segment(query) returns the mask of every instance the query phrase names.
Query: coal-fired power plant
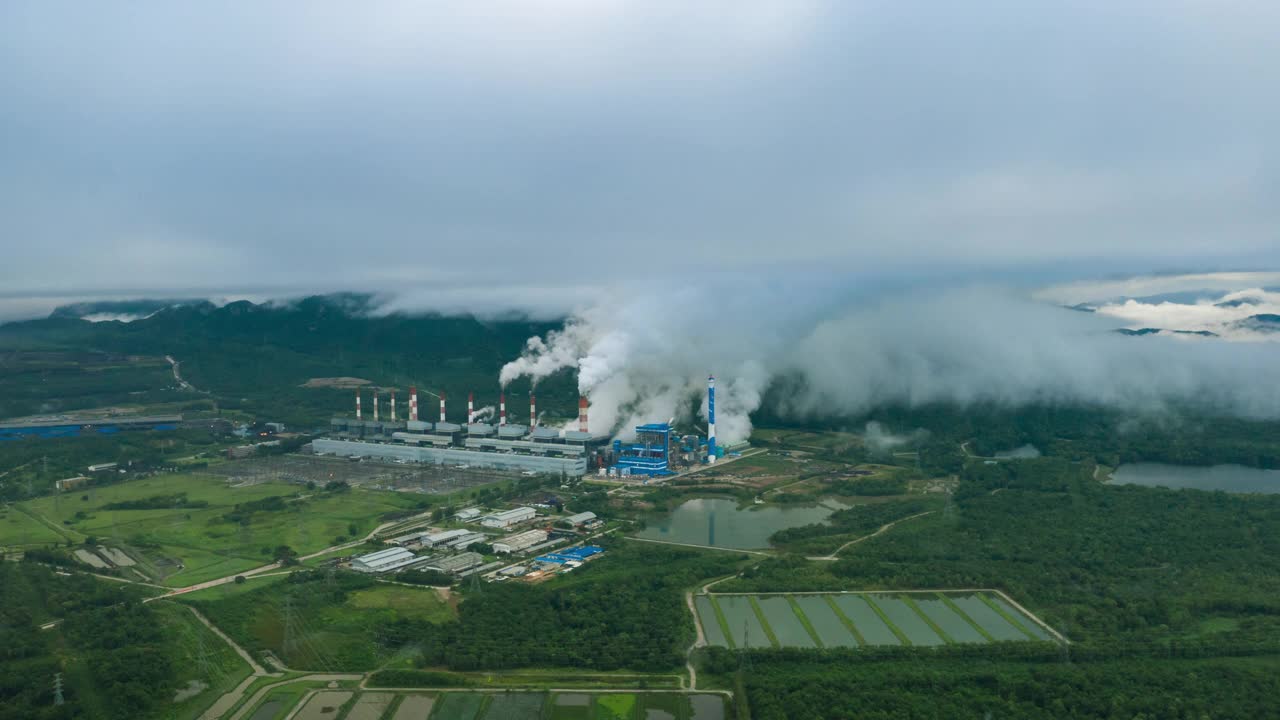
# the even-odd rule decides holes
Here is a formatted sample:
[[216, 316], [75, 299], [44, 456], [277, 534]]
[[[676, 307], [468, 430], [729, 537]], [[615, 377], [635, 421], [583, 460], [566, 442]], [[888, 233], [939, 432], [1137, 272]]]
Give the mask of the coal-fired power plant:
[[[373, 389], [373, 419], [364, 420], [361, 390], [355, 391], [355, 416], [332, 419], [329, 436], [314, 440], [312, 446], [315, 453], [362, 459], [443, 464], [452, 463], [462, 467], [485, 467], [572, 476], [580, 476], [594, 470], [604, 477], [635, 478], [644, 482], [675, 474], [702, 463], [710, 463], [724, 456], [724, 448], [717, 444], [715, 422], [715, 381], [712, 375], [707, 384], [707, 433], [705, 439], [695, 434], [679, 435], [670, 422], [650, 423], [634, 427], [634, 439], [627, 442], [591, 430], [588, 417], [589, 399], [584, 394], [578, 398], [578, 422], [575, 430], [570, 421], [558, 429], [554, 426], [540, 427], [536, 394], [530, 391], [528, 426], [508, 423], [505, 388], [499, 393], [497, 426], [478, 421], [474, 392], [467, 392], [466, 424], [448, 423], [446, 412], [447, 393], [426, 393], [439, 398], [439, 421], [431, 422], [419, 419], [417, 385], [410, 386], [408, 420], [397, 419], [396, 388]], [[390, 396], [390, 420], [380, 418], [379, 395], [386, 389]]]

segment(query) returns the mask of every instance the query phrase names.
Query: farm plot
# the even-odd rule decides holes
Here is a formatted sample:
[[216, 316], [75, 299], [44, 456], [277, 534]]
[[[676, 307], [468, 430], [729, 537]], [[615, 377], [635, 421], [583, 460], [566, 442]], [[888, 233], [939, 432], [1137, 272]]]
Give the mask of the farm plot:
[[901, 641], [862, 596], [841, 594], [833, 597], [835, 604], [839, 610], [858, 630], [869, 645], [900, 645]]
[[1038, 638], [1020, 629], [1009, 622], [994, 609], [977, 596], [951, 598], [952, 602], [974, 621], [982, 627], [997, 641], [1018, 641]]
[[435, 702], [435, 697], [424, 695], [405, 695], [402, 700], [394, 715], [392, 720], [428, 720]]
[[725, 702], [722, 696], [707, 694], [699, 694], [690, 696], [691, 711], [690, 720], [724, 720], [726, 713]]
[[683, 696], [671, 694], [647, 693], [641, 696], [641, 711], [638, 717], [642, 720], [677, 720], [686, 716], [687, 701]]
[[945, 640], [932, 630], [928, 622], [903, 600], [885, 595], [877, 595], [866, 598], [872, 607], [879, 609], [890, 624], [904, 634], [912, 645], [932, 646], [945, 644]]
[[758, 602], [773, 633], [783, 647], [791, 647], [812, 648], [817, 646], [814, 640], [809, 634], [801, 620], [795, 613], [786, 597], [779, 596], [761, 597]]
[[750, 596], [745, 595], [727, 596], [714, 597], [714, 603], [719, 606], [728, 624], [733, 647], [765, 648], [772, 647], [768, 636], [750, 604]]
[[820, 637], [825, 647], [853, 647], [858, 645], [858, 641], [848, 629], [829, 603], [826, 597], [820, 596], [796, 596], [795, 600], [798, 605]]
[[709, 644], [724, 647], [856, 647], [862, 645], [906, 645], [932, 647], [955, 643], [978, 644], [1007, 641], [1051, 641], [1055, 639], [1037, 619], [1019, 610], [994, 591], [951, 593], [940, 591], [906, 591], [895, 593], [820, 593], [789, 595], [712, 594], [695, 598], [697, 616]]
[[952, 641], [959, 643], [983, 643], [987, 641], [979, 629], [967, 619], [951, 609], [944, 600], [920, 598], [915, 600], [918, 609], [946, 634]]
[[295, 717], [299, 720], [331, 720], [337, 716], [337, 711], [352, 698], [353, 693], [348, 691], [329, 691], [327, 692], [317, 692], [302, 708]]
[[452, 692], [442, 694], [431, 720], [475, 720], [485, 699], [485, 695], [477, 693]]
[[635, 710], [637, 700], [636, 695], [627, 693], [614, 693], [612, 694], [604, 694], [596, 696], [596, 720], [631, 720]]
[[345, 720], [380, 720], [394, 698], [395, 694], [387, 693], [362, 693], [347, 715]]
[[592, 699], [590, 695], [575, 693], [561, 693], [554, 698], [551, 710], [550, 720], [591, 720], [592, 715], [591, 708]]
[[489, 703], [483, 715], [483, 720], [536, 720], [541, 717], [541, 712], [546, 696], [541, 693], [503, 693], [492, 695]]

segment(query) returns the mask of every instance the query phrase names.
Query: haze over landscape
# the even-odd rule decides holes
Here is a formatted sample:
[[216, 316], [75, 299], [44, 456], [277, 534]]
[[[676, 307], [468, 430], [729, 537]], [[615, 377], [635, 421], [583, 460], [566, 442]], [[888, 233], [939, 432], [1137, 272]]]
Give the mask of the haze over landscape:
[[1280, 91], [1280, 3], [1256, 0], [1072, 2], [533, 0], [89, 4], [54, 0], [0, 7], [0, 720], [775, 720], [943, 718], [1194, 720], [1280, 716]]

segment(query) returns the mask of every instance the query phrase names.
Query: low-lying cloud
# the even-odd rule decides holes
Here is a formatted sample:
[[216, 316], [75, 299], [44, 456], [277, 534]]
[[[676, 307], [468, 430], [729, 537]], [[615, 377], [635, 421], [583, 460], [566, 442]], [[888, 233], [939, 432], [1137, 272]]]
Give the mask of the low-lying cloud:
[[[847, 417], [887, 405], [917, 406], [936, 402], [1017, 406], [1035, 403], [1104, 405], [1147, 412], [1187, 403], [1246, 417], [1280, 417], [1280, 343], [1183, 342], [1163, 336], [1129, 337], [1115, 332], [1128, 323], [1113, 312], [1080, 312], [1004, 288], [978, 287], [903, 291], [831, 305], [825, 294], [796, 286], [731, 294], [702, 286], [671, 292], [625, 293], [575, 314], [563, 331], [530, 341], [523, 356], [503, 368], [504, 382], [519, 377], [538, 379], [567, 368], [578, 371], [579, 389], [590, 398], [593, 427], [627, 432], [634, 424], [668, 419], [706, 421], [705, 399], [698, 405], [708, 373], [717, 375], [717, 430], [724, 442], [745, 439], [751, 431], [750, 414], [759, 408], [769, 384], [784, 377], [795, 390], [779, 400], [778, 412], [797, 418]], [[1270, 301], [1263, 291], [1224, 294], [1224, 298]]]

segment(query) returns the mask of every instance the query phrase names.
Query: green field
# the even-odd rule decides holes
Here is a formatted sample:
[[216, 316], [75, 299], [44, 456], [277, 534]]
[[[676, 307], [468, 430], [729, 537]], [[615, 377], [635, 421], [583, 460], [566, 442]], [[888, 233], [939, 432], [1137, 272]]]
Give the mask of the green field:
[[[1054, 639], [1035, 621], [992, 592], [947, 593], [926, 591], [906, 593], [834, 593], [741, 595], [737, 594], [714, 594], [697, 597], [696, 606], [699, 620], [711, 646], [740, 647], [745, 637], [752, 647], [776, 646], [802, 648], [869, 645], [897, 645], [930, 646], [961, 643], [976, 644], [1005, 641], [1046, 641]], [[726, 638], [721, 617], [728, 618], [731, 635]]]
[[[145, 556], [142, 568], [165, 584], [180, 587], [258, 567], [271, 561], [270, 550], [284, 544], [303, 554], [323, 549], [350, 535], [352, 528], [362, 537], [379, 524], [379, 517], [389, 512], [416, 507], [420, 499], [397, 493], [354, 489], [336, 494], [289, 484], [269, 483], [233, 488], [221, 480], [202, 476], [177, 474], [160, 476], [30, 501], [23, 506], [80, 537], [92, 536], [119, 541]], [[247, 522], [235, 522], [224, 517], [238, 505], [273, 497], [285, 499], [284, 510], [252, 512]], [[161, 509], [106, 509], [109, 504], [183, 495], [189, 507], [172, 507]]]
[[10, 547], [19, 548], [27, 546], [41, 546], [63, 542], [65, 537], [46, 524], [30, 516], [14, 506], [0, 507], [0, 547]]
[[414, 588], [392, 585], [382, 585], [373, 588], [357, 591], [348, 596], [346, 604], [353, 608], [369, 610], [393, 610], [396, 617], [410, 618], [430, 622], [445, 622], [455, 619], [456, 613], [433, 588]]

